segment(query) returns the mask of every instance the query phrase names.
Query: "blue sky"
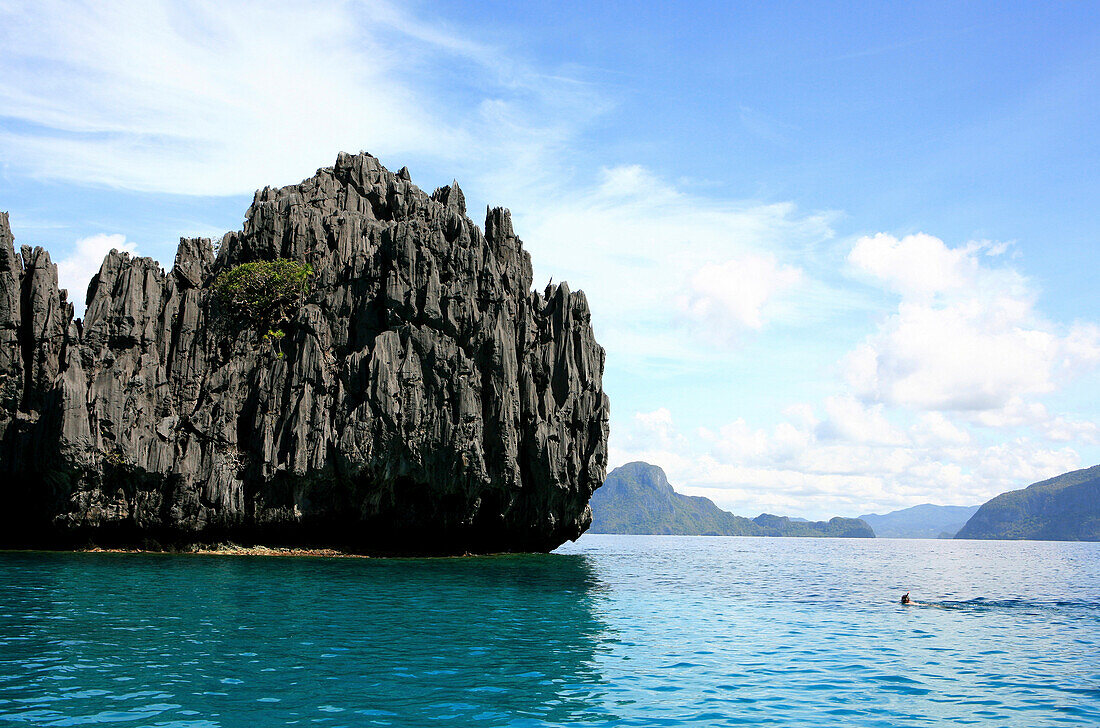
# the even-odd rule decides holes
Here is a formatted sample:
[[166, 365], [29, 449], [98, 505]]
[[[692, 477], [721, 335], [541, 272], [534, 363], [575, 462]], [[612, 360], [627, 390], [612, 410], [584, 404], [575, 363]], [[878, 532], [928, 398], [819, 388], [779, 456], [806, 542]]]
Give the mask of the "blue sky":
[[107, 249], [119, 246], [170, 264], [179, 235], [216, 235], [238, 228], [254, 188], [297, 182], [344, 151], [370, 150], [393, 170], [407, 164], [417, 185], [429, 190], [458, 178], [476, 220], [485, 204], [508, 206], [535, 262], [536, 287], [552, 276], [587, 291], [608, 361], [605, 383], [612, 400], [612, 465], [639, 458], [663, 465], [674, 485], [744, 514], [849, 515], [928, 502], [972, 504], [1010, 488], [1100, 461], [1100, 309], [1094, 281], [1100, 257], [1098, 218], [1100, 15], [1089, 4], [667, 3], [254, 3], [21, 3], [0, 0], [0, 208], [9, 211], [17, 242], [47, 245], [77, 300]]

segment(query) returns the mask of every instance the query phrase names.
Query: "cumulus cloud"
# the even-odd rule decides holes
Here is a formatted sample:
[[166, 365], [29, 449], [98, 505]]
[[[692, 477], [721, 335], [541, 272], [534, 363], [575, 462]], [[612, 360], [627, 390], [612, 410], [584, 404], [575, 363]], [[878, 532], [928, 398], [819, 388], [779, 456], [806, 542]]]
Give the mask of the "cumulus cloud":
[[641, 412], [635, 413], [634, 418], [637, 434], [651, 447], [667, 449], [672, 448], [684, 448], [687, 444], [687, 440], [674, 429], [671, 411], [663, 407], [650, 412]]
[[773, 457], [771, 443], [768, 433], [763, 430], [751, 428], [743, 419], [739, 418], [733, 422], [722, 426], [716, 432], [706, 428], [700, 428], [697, 433], [700, 440], [710, 444], [711, 448], [725, 459], [746, 464], [757, 464], [771, 461]]
[[[843, 396], [831, 400], [824, 419], [818, 422], [806, 404], [791, 408], [791, 419], [772, 428], [753, 428], [741, 418], [714, 430], [702, 428], [693, 439], [680, 433], [668, 409], [633, 418], [629, 433], [616, 434], [617, 445], [612, 451], [612, 466], [637, 458], [663, 466], [680, 492], [709, 497], [721, 506], [743, 516], [765, 511], [819, 518], [886, 511], [932, 501], [945, 504], [974, 505], [997, 494], [1080, 467], [1078, 452], [1064, 445], [1051, 446], [1026, 436], [993, 445], [977, 443], [965, 428], [940, 413], [924, 413], [905, 429], [888, 422], [878, 407], [866, 408]], [[871, 425], [885, 428], [885, 434], [871, 432]]]
[[1012, 396], [1048, 393], [1055, 387], [1053, 377], [1062, 345], [1056, 333], [1035, 321], [1028, 307], [1020, 306], [1018, 300], [986, 302], [969, 299], [942, 306], [902, 303], [897, 312], [873, 335], [855, 349], [845, 362], [850, 386], [863, 398], [909, 407], [934, 410], [988, 410], [1003, 407]]
[[74, 302], [77, 317], [83, 314], [87, 289], [91, 279], [99, 270], [106, 255], [113, 249], [133, 255], [137, 254], [136, 244], [127, 241], [123, 234], [99, 234], [77, 240], [69, 254], [57, 261], [58, 281], [61, 288], [68, 290], [69, 300]]
[[1058, 416], [1044, 421], [1039, 424], [1039, 429], [1047, 439], [1058, 442], [1077, 443], [1100, 444], [1100, 427], [1094, 422], [1062, 416]]
[[977, 271], [977, 262], [969, 249], [949, 249], [940, 239], [924, 234], [911, 235], [898, 239], [882, 232], [873, 236], [860, 238], [854, 245], [848, 257], [851, 264], [906, 296], [931, 296], [937, 293], [960, 289], [972, 283]]
[[865, 443], [887, 445], [904, 443], [905, 437], [886, 417], [883, 404], [868, 406], [849, 396], [829, 396], [825, 401], [826, 420], [817, 426], [817, 433], [820, 438], [827, 440], [843, 440], [858, 443]]
[[1048, 419], [1049, 415], [1046, 407], [1043, 403], [1035, 401], [1028, 401], [1017, 395], [1009, 397], [999, 408], [967, 413], [974, 422], [988, 427], [999, 428], [1015, 428], [1036, 425]]
[[1061, 360], [1059, 364], [1064, 375], [1071, 376], [1078, 375], [1086, 371], [1100, 367], [1100, 326], [1092, 322], [1077, 321], [1073, 324], [1065, 337], [1060, 343]]
[[943, 414], [939, 412], [923, 412], [911, 430], [914, 441], [923, 446], [938, 446], [965, 445], [971, 442], [971, 436], [969, 432], [951, 421]]
[[931, 411], [963, 410], [989, 412], [1009, 407], [1014, 400], [1050, 393], [1070, 374], [1096, 365], [1099, 339], [1089, 325], [1081, 324], [1068, 331], [1044, 319], [1035, 309], [1037, 293], [1025, 278], [1012, 269], [987, 267], [980, 258], [993, 247], [987, 242], [952, 249], [933, 236], [915, 235], [899, 239], [881, 234], [857, 240], [847, 261], [886, 289], [901, 294], [897, 310], [870, 336], [850, 352], [843, 363], [848, 383], [857, 395], [868, 401]]

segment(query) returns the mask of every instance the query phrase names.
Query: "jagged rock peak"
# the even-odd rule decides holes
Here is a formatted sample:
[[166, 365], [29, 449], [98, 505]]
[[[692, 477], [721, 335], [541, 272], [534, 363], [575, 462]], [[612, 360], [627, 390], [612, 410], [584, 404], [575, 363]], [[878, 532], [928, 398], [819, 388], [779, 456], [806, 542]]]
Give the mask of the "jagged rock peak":
[[[86, 320], [75, 323], [47, 253], [39, 248], [16, 257], [6, 215], [0, 217], [0, 481], [7, 508], [0, 524], [7, 545], [65, 545], [83, 541], [187, 543], [225, 539], [243, 542], [333, 545], [369, 551], [438, 552], [550, 549], [583, 533], [591, 518], [587, 500], [604, 478], [609, 405], [601, 386], [605, 352], [593, 339], [587, 300], [563, 284], [532, 293], [531, 261], [503, 208], [487, 211], [484, 233], [466, 217], [464, 195], [456, 182], [427, 195], [412, 183], [407, 168], [392, 174], [369, 154], [345, 155], [300, 184], [258, 190], [240, 231], [227, 234], [216, 251], [208, 238], [182, 238], [170, 273], [154, 261], [112, 251], [88, 287]], [[227, 320], [211, 288], [219, 274], [241, 264], [280, 258], [310, 264], [311, 287], [278, 336]]]

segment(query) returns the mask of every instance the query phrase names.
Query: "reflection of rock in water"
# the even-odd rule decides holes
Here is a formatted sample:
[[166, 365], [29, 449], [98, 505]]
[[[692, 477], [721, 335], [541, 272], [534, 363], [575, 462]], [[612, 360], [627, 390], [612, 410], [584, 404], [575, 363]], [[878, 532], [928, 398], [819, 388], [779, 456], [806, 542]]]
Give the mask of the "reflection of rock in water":
[[[469, 725], [478, 714], [488, 723], [501, 723], [523, 717], [537, 718], [553, 726], [593, 719], [609, 720], [612, 716], [604, 712], [602, 678], [594, 662], [607, 628], [598, 615], [598, 602], [603, 588], [586, 556], [549, 555], [543, 556], [420, 563], [413, 572], [405, 571], [396, 592], [405, 603], [421, 605], [409, 613], [427, 621], [418, 625], [428, 653], [420, 656], [427, 663], [452, 671], [442, 682], [423, 672], [420, 689], [451, 696], [446, 699], [468, 707], [460, 712], [467, 717], [454, 723]], [[392, 621], [378, 644], [401, 639], [410, 625]], [[415, 701], [408, 716], [412, 723], [427, 717], [416, 712], [424, 701]]]
[[[56, 717], [93, 714], [113, 707], [112, 695], [159, 690], [157, 702], [208, 715], [218, 714], [229, 723], [263, 708], [277, 709], [281, 721], [316, 719], [321, 706], [344, 711], [341, 723], [358, 724], [373, 717], [393, 725], [498, 725], [525, 720], [553, 725], [614, 720], [605, 710], [604, 685], [595, 661], [608, 630], [598, 614], [603, 586], [587, 556], [549, 555], [430, 560], [370, 560], [29, 554], [16, 556], [0, 564], [0, 590], [12, 594], [12, 614], [0, 615], [0, 633], [18, 628], [25, 641], [13, 645], [0, 674], [18, 694], [47, 703], [57, 687], [44, 672], [20, 668], [21, 663], [48, 660], [59, 669], [79, 665], [81, 700], [59, 704]], [[279, 704], [257, 703], [261, 699], [279, 699]], [[13, 572], [13, 558], [24, 564]], [[168, 711], [159, 720], [177, 717]]]

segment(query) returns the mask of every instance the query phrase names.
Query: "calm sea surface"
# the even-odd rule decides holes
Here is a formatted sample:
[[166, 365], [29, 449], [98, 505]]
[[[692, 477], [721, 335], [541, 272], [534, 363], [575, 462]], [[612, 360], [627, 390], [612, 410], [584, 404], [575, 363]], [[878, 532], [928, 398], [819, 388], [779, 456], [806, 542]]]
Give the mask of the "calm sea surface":
[[[105, 723], [140, 726], [542, 726], [573, 725], [640, 726], [928, 726], [952, 723], [997, 726], [1100, 725], [1100, 544], [873, 540], [587, 536], [551, 555], [424, 560], [27, 553], [0, 553], [0, 725], [64, 726]], [[896, 601], [905, 589], [921, 604], [902, 608]]]

